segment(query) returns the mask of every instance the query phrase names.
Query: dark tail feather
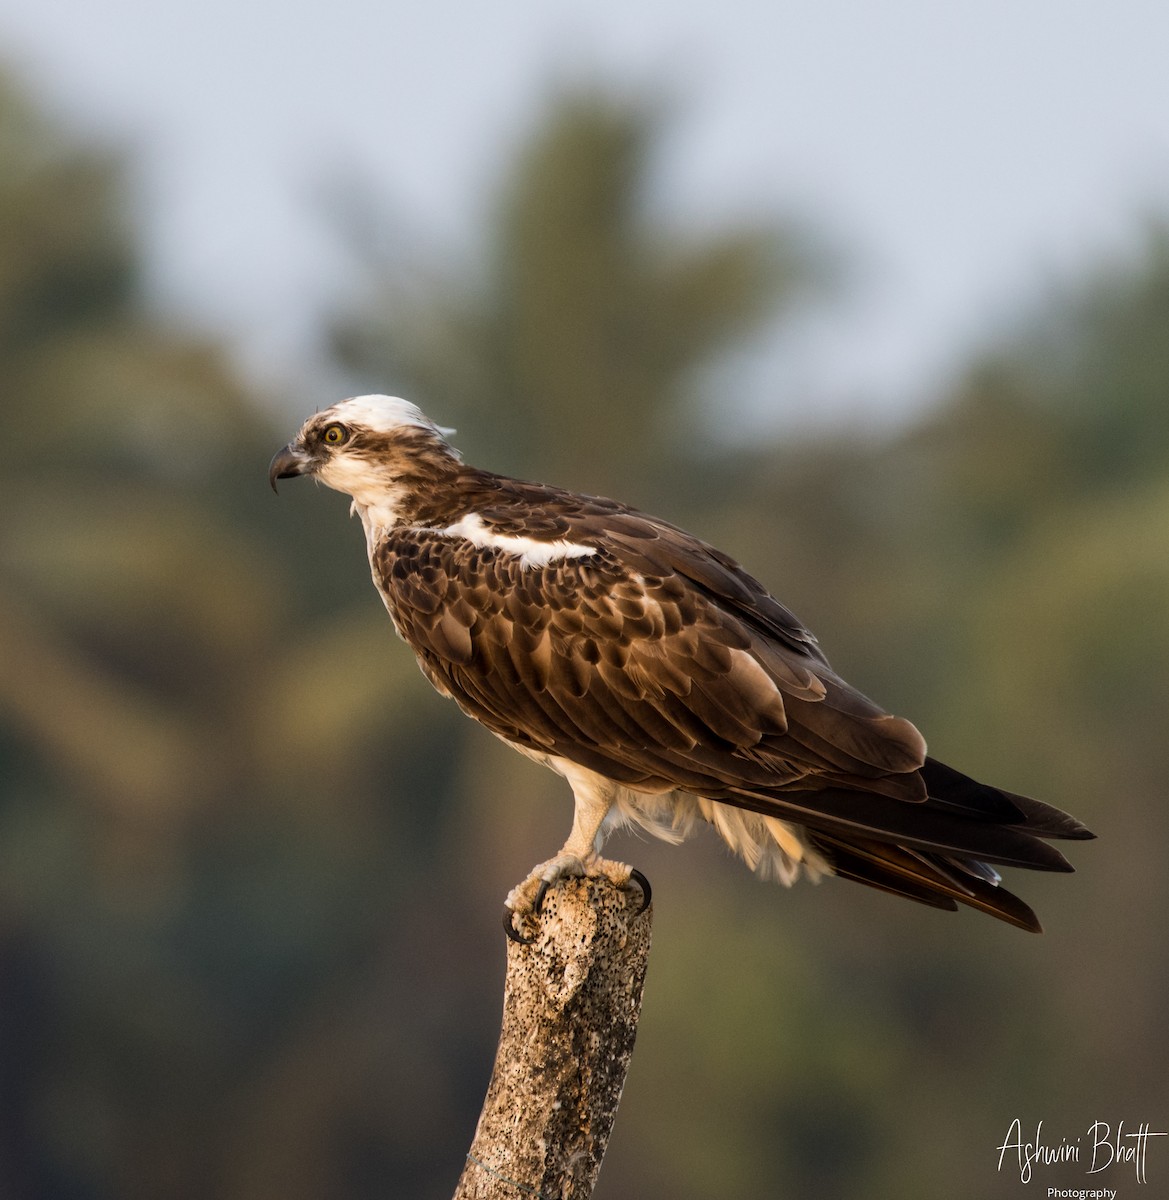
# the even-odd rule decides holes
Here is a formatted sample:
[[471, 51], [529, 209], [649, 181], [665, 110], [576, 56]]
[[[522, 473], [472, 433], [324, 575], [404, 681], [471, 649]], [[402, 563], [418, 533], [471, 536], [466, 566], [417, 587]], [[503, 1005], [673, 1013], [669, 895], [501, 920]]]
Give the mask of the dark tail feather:
[[960, 861], [887, 843], [848, 840], [809, 831], [812, 843], [829, 861], [839, 876], [937, 908], [955, 911], [960, 903], [984, 912], [1024, 930], [1039, 933], [1042, 928], [1035, 914], [1023, 901], [999, 885], [989, 882], [977, 868], [982, 864], [972, 863], [967, 870]]
[[1024, 818], [1016, 818], [1016, 823], [1006, 824], [989, 815], [974, 816], [962, 807], [943, 801], [905, 802], [865, 791], [836, 788], [813, 791], [784, 790], [765, 795], [739, 793], [718, 798], [767, 815], [779, 816], [818, 831], [838, 836], [849, 842], [856, 839], [881, 841], [1000, 864], [1039, 870], [1069, 872], [1074, 869], [1064, 856], [1023, 824]]
[[943, 807], [977, 820], [987, 820], [1020, 827], [1037, 837], [1078, 840], [1092, 839], [1094, 835], [1077, 819], [1055, 807], [1027, 797], [982, 784], [935, 759], [928, 758], [919, 772], [926, 784], [929, 797]]
[[1081, 822], [1063, 811], [1033, 799], [982, 784], [930, 757], [919, 770], [929, 796], [923, 801], [908, 801], [864, 790], [860, 779], [855, 790], [839, 786], [804, 792], [791, 787], [768, 792], [736, 792], [718, 797], [722, 801], [803, 825], [810, 843], [822, 852], [838, 875], [932, 906], [952, 910], [963, 903], [1023, 929], [1040, 932], [1040, 924], [1029, 907], [1000, 885], [990, 863], [1049, 871], [1073, 871], [1072, 866], [1047, 839], [1083, 840], [1095, 837]]

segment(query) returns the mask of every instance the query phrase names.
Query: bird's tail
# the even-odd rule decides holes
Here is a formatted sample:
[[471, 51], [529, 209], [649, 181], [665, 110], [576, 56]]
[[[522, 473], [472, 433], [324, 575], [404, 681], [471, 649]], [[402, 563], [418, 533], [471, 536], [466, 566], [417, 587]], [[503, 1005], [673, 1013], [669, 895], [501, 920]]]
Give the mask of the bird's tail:
[[1024, 929], [1039, 932], [1042, 926], [1029, 906], [1003, 887], [991, 863], [1051, 871], [1074, 870], [1050, 839], [1085, 840], [1094, 836], [1081, 822], [1063, 811], [1033, 799], [982, 784], [930, 757], [920, 771], [930, 797], [919, 804], [842, 788], [808, 793], [784, 792], [767, 797], [737, 796], [731, 802], [758, 812], [774, 813], [781, 807], [785, 820], [801, 825], [804, 842], [836, 875], [935, 907], [952, 910], [962, 903]]

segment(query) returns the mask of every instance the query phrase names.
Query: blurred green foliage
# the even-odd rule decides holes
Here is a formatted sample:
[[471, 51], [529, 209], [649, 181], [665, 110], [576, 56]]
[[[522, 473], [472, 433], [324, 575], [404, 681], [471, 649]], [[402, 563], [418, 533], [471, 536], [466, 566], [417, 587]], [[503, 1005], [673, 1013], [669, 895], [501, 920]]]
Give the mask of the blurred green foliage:
[[[623, 497], [687, 524], [742, 558], [816, 629], [834, 662], [863, 689], [921, 724], [935, 753], [965, 770], [1070, 808], [1104, 837], [1075, 851], [1080, 876], [1015, 879], [1050, 928], [1040, 940], [967, 914], [951, 918], [835, 881], [786, 893], [753, 880], [707, 839], [680, 849], [617, 843], [656, 883], [655, 945], [637, 1056], [597, 1197], [983, 1198], [1017, 1194], [1018, 1180], [994, 1168], [1010, 1120], [1078, 1135], [1094, 1118], [1169, 1123], [1163, 1074], [1169, 955], [1162, 932], [1169, 672], [1169, 237], [1151, 229], [1141, 260], [1110, 267], [1042, 303], [1010, 343], [977, 363], [923, 422], [886, 438], [835, 435], [749, 449], [695, 444], [693, 390], [701, 369], [809, 293], [817, 257], [799, 233], [778, 223], [709, 231], [672, 227], [653, 188], [664, 113], [653, 105], [583, 93], [553, 104], [508, 174], [476, 264], [372, 262], [361, 302], [333, 328], [336, 353], [359, 387], [405, 392], [461, 431], [457, 441], [476, 463]], [[563, 839], [571, 811], [563, 784], [500, 746], [428, 691], [370, 588], [361, 537], [339, 497], [306, 487], [266, 492], [265, 463], [292, 428], [275, 429], [217, 347], [156, 319], [145, 302], [121, 163], [71, 141], [9, 86], [0, 91], [0, 397], [8, 433], [0, 496], [0, 1196], [14, 1200], [292, 1200], [446, 1196], [460, 1171], [495, 1049], [503, 952], [497, 913], [506, 888]], [[1044, 1181], [1065, 1186], [1083, 1177], [1052, 1169]]]

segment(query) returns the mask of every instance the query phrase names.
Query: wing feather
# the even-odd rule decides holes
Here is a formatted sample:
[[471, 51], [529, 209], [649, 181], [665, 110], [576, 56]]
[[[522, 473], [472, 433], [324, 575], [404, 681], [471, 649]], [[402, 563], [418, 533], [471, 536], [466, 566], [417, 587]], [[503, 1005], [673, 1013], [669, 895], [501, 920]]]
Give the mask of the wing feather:
[[[731, 797], [736, 788], [782, 787], [807, 776], [875, 778], [914, 771], [919, 740], [907, 722], [895, 722], [834, 677], [819, 659], [792, 660], [793, 650], [767, 643], [758, 632], [699, 588], [680, 585], [675, 575], [646, 575], [607, 556], [602, 563], [563, 559], [535, 569], [486, 548], [427, 530], [396, 530], [376, 551], [375, 567], [397, 624], [427, 667], [471, 714], [507, 738], [540, 744], [572, 760], [584, 746], [629, 774], [658, 778], [664, 769], [693, 785]], [[727, 566], [716, 562], [708, 575], [728, 593]], [[893, 790], [917, 794], [899, 777]]]

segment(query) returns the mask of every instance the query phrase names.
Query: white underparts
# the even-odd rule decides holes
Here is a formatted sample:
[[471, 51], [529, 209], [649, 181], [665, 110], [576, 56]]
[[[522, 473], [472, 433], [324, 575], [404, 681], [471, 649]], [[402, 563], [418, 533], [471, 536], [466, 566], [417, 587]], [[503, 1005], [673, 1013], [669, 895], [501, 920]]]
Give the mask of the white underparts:
[[812, 882], [833, 871], [828, 863], [804, 842], [800, 827], [778, 819], [678, 791], [661, 795], [649, 795], [622, 788], [606, 823], [606, 829], [623, 825], [634, 825], [657, 837], [675, 844], [689, 837], [700, 822], [709, 823], [734, 854], [759, 876], [790, 886], [804, 873]]
[[542, 541], [519, 535], [502, 534], [490, 529], [477, 513], [469, 513], [454, 523], [438, 531], [442, 534], [465, 539], [478, 547], [490, 547], [518, 557], [523, 568], [536, 568], [560, 561], [589, 557], [598, 554], [596, 548], [564, 539]]
[[[730, 849], [758, 876], [790, 886], [804, 873], [812, 882], [834, 872], [829, 864], [820, 854], [806, 844], [800, 827], [775, 817], [766, 816], [676, 790], [656, 794], [634, 791], [570, 761], [528, 751], [528, 755], [564, 776], [572, 786], [576, 803], [573, 832], [563, 850], [580, 855], [590, 834], [595, 831], [594, 853], [599, 853], [605, 836], [614, 828], [634, 826], [673, 845], [687, 839], [702, 822], [710, 824]], [[603, 824], [598, 814], [605, 812]]]

